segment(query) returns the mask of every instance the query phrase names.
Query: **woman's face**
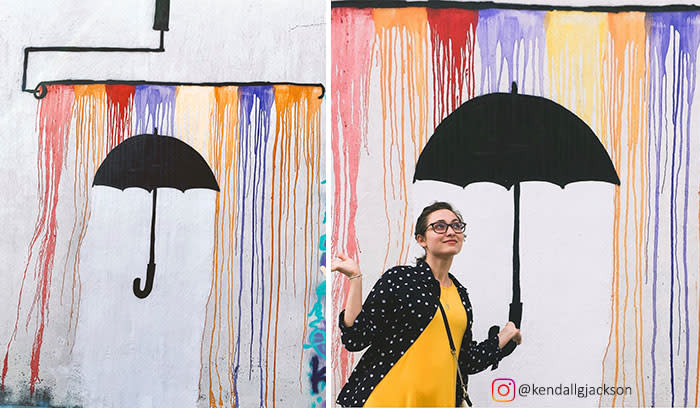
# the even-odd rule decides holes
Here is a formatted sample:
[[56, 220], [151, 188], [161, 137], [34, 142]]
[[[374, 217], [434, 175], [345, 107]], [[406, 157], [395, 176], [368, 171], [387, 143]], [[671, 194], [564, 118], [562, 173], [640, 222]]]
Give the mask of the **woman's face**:
[[463, 233], [455, 232], [450, 225], [445, 232], [441, 234], [435, 232], [432, 226], [437, 222], [443, 222], [446, 224], [462, 221], [452, 211], [445, 209], [440, 209], [429, 214], [427, 222], [428, 227], [424, 235], [417, 235], [417, 242], [426, 250], [426, 255], [432, 257], [437, 257], [454, 256], [460, 252], [463, 244], [464, 238]]

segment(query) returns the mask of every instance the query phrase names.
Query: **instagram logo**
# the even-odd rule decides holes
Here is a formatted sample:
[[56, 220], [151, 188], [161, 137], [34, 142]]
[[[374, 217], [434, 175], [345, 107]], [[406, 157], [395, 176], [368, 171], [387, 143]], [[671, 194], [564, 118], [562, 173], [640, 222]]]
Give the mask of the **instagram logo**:
[[494, 401], [499, 402], [509, 402], [514, 400], [515, 396], [515, 382], [513, 379], [505, 378], [498, 378], [493, 380], [492, 385], [492, 397]]

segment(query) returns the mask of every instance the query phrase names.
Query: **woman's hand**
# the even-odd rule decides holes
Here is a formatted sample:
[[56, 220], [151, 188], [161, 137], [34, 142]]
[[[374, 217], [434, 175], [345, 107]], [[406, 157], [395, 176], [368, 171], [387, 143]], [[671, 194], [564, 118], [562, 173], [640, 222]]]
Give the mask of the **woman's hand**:
[[355, 278], [348, 281], [350, 282], [345, 305], [344, 323], [347, 327], [351, 327], [362, 309], [362, 281], [359, 266], [353, 259], [340, 252], [335, 258], [331, 260], [331, 271], [338, 271], [349, 278]]
[[360, 270], [358, 265], [353, 259], [342, 253], [338, 253], [336, 258], [331, 260], [331, 271], [338, 271], [345, 275], [345, 276], [349, 278], [360, 274]]
[[498, 334], [499, 342], [499, 348], [502, 348], [511, 340], [515, 341], [516, 344], [520, 345], [522, 341], [522, 337], [519, 329], [515, 327], [515, 324], [510, 320], [501, 330]]

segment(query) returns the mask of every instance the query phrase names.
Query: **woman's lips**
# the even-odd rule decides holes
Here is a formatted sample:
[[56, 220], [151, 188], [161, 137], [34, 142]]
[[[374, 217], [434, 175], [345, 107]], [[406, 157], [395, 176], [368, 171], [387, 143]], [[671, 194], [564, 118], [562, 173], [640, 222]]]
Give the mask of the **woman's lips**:
[[443, 242], [448, 243], [456, 244], [457, 242], [457, 240], [448, 240]]

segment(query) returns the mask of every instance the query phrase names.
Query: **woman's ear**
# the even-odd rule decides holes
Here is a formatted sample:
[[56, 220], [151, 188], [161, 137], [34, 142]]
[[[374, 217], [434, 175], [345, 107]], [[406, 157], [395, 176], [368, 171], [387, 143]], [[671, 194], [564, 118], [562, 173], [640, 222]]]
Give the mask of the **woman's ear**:
[[415, 238], [417, 242], [422, 248], [426, 248], [425, 238], [424, 236], [420, 234], [416, 234], [415, 237]]

